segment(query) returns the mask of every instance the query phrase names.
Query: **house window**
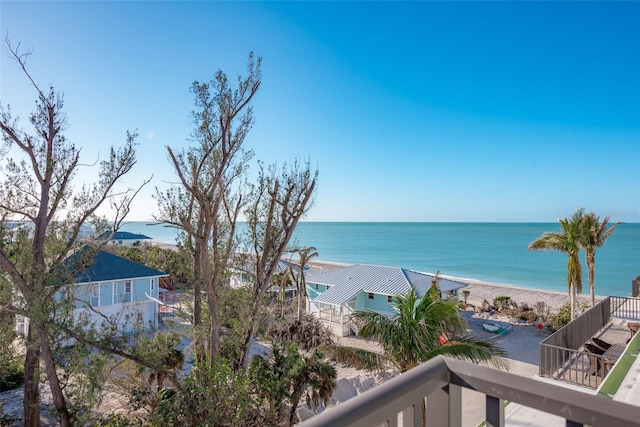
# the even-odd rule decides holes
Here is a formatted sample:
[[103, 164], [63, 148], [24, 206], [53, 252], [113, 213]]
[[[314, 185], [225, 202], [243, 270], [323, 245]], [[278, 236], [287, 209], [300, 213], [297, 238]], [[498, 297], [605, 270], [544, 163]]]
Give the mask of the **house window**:
[[247, 283], [248, 281], [248, 274], [246, 273], [242, 273], [241, 278], [242, 283]]
[[17, 329], [18, 333], [22, 334], [22, 335], [26, 334], [26, 324], [25, 317], [20, 315], [18, 315], [17, 318]]
[[155, 288], [155, 279], [151, 279], [151, 288], [150, 288], [152, 292]]
[[390, 303], [392, 302], [392, 296], [388, 295], [390, 296], [387, 296], [387, 302]]
[[131, 302], [131, 281], [125, 281], [124, 286], [124, 293], [123, 302]]
[[368, 293], [368, 298], [369, 300], [373, 300], [374, 298], [374, 294], [372, 293]]
[[97, 307], [100, 305], [99, 302], [99, 286], [93, 285], [94, 286], [90, 286], [90, 305], [93, 307]]
[[319, 288], [318, 289], [318, 284], [316, 282], [315, 286], [315, 289], [318, 290]]

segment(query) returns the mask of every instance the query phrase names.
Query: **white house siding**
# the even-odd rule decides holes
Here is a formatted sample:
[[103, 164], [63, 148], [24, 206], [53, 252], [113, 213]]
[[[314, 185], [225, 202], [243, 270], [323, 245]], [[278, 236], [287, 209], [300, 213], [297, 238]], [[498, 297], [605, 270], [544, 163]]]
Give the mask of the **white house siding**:
[[249, 273], [238, 270], [233, 270], [230, 279], [229, 283], [231, 288], [238, 289], [242, 287], [247, 286], [251, 284], [249, 278]]
[[[157, 328], [158, 316], [157, 303], [146, 296], [158, 299], [159, 291], [159, 277], [130, 279], [73, 285], [74, 297], [76, 299], [74, 316], [80, 316], [82, 312], [89, 316], [90, 322], [97, 326], [105, 321], [104, 316], [117, 323], [119, 329], [125, 334], [132, 332], [132, 328], [137, 327], [144, 330]], [[26, 322], [17, 322], [16, 329], [20, 331], [25, 330], [28, 325], [28, 318]], [[131, 283], [129, 296], [125, 291], [127, 282]], [[91, 305], [91, 309], [86, 306]]]
[[143, 239], [142, 238], [138, 239], [119, 239], [113, 238], [109, 243], [110, 245], [115, 246], [119, 246], [132, 247], [141, 245], [146, 242], [151, 242], [152, 240], [151, 238]]
[[149, 300], [145, 301], [138, 301], [131, 303], [120, 303], [107, 306], [98, 307], [94, 307], [93, 310], [87, 309], [75, 309], [75, 316], [87, 315], [90, 321], [94, 326], [98, 327], [105, 322], [105, 317], [117, 324], [119, 330], [125, 335], [135, 330], [157, 329], [157, 307], [154, 301]]

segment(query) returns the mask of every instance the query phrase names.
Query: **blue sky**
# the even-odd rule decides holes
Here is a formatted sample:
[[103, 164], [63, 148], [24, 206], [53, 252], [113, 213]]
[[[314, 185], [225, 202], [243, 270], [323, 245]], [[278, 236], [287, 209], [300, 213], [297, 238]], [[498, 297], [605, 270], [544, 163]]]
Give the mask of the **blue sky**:
[[[140, 130], [139, 164], [124, 184], [134, 186], [153, 175], [153, 179], [134, 203], [130, 220], [147, 220], [157, 209], [151, 194], [175, 180], [164, 147], [186, 148], [191, 127], [189, 114], [194, 104], [188, 88], [194, 80], [208, 81], [219, 68], [231, 76], [244, 72], [249, 51], [263, 57], [263, 84], [255, 100], [255, 125], [245, 143], [255, 151], [255, 159], [270, 163], [307, 159], [320, 170], [316, 203], [305, 220], [320, 221], [519, 221], [552, 222], [582, 206], [618, 221], [640, 222], [640, 2], [94, 2], [0, 2], [2, 35], [35, 51], [27, 63], [34, 78], [43, 86], [51, 84], [64, 93], [70, 127], [66, 135], [83, 149], [83, 159], [88, 165], [107, 154], [110, 145], [123, 143], [126, 130]], [[3, 55], [0, 65], [0, 101], [21, 115], [25, 128], [35, 97], [15, 63]], [[77, 178], [90, 181], [95, 168], [88, 168]]]

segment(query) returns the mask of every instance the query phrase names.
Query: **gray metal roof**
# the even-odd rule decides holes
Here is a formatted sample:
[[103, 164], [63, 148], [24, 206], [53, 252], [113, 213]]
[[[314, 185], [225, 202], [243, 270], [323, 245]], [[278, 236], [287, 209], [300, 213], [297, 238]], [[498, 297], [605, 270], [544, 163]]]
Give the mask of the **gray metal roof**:
[[362, 290], [362, 289], [352, 283], [347, 283], [341, 287], [340, 285], [331, 287], [321, 294], [316, 297], [314, 301], [328, 304], [339, 305], [345, 304], [353, 300]]
[[[308, 284], [316, 284], [330, 286], [327, 290], [315, 298], [316, 302], [338, 305], [344, 304], [352, 300], [361, 292], [368, 292], [392, 296], [406, 294], [413, 284], [419, 295], [423, 295], [431, 285], [435, 275], [400, 268], [359, 264], [343, 268], [307, 276], [306, 280]], [[460, 288], [466, 286], [462, 283], [440, 278], [438, 283], [442, 292]]]
[[[430, 288], [435, 277], [433, 274], [422, 273], [410, 270], [404, 270], [410, 281], [417, 290], [418, 295], [423, 295]], [[438, 286], [441, 292], [445, 292], [450, 291], [468, 286], [467, 284], [453, 280], [438, 277]]]

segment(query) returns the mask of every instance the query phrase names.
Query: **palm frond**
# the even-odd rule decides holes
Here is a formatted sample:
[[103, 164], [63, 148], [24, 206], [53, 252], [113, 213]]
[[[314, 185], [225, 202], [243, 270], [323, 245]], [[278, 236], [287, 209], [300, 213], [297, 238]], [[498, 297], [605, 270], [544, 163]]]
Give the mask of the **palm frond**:
[[337, 362], [343, 363], [357, 369], [367, 370], [372, 372], [377, 371], [382, 371], [387, 367], [388, 361], [384, 356], [378, 353], [359, 348], [335, 345], [331, 346], [325, 346], [321, 348], [328, 359]]
[[553, 250], [566, 253], [567, 251], [567, 243], [564, 235], [560, 233], [554, 232], [546, 232], [531, 242], [528, 247], [529, 250]]
[[[479, 344], [464, 351], [465, 340], [459, 340], [452, 349], [440, 350], [443, 346], [440, 342], [441, 337], [453, 335], [463, 335], [466, 330], [466, 325], [454, 300], [443, 300], [437, 288], [431, 288], [420, 299], [415, 289], [411, 289], [407, 294], [395, 297], [392, 301], [392, 307], [394, 314], [390, 316], [370, 311], [358, 313], [354, 316], [363, 324], [360, 330], [361, 336], [378, 340], [383, 348], [385, 358], [399, 370], [403, 372], [433, 357], [441, 352], [445, 352], [450, 356], [454, 357], [458, 354], [463, 358], [476, 361], [483, 361], [491, 358], [490, 353], [495, 350], [494, 346]], [[496, 350], [496, 354], [502, 354]]]
[[429, 359], [441, 355], [469, 361], [475, 363], [485, 363], [501, 369], [505, 369], [509, 366], [506, 358], [508, 354], [504, 349], [490, 342], [479, 339], [472, 335], [468, 335], [451, 337], [445, 344], [432, 350]]

